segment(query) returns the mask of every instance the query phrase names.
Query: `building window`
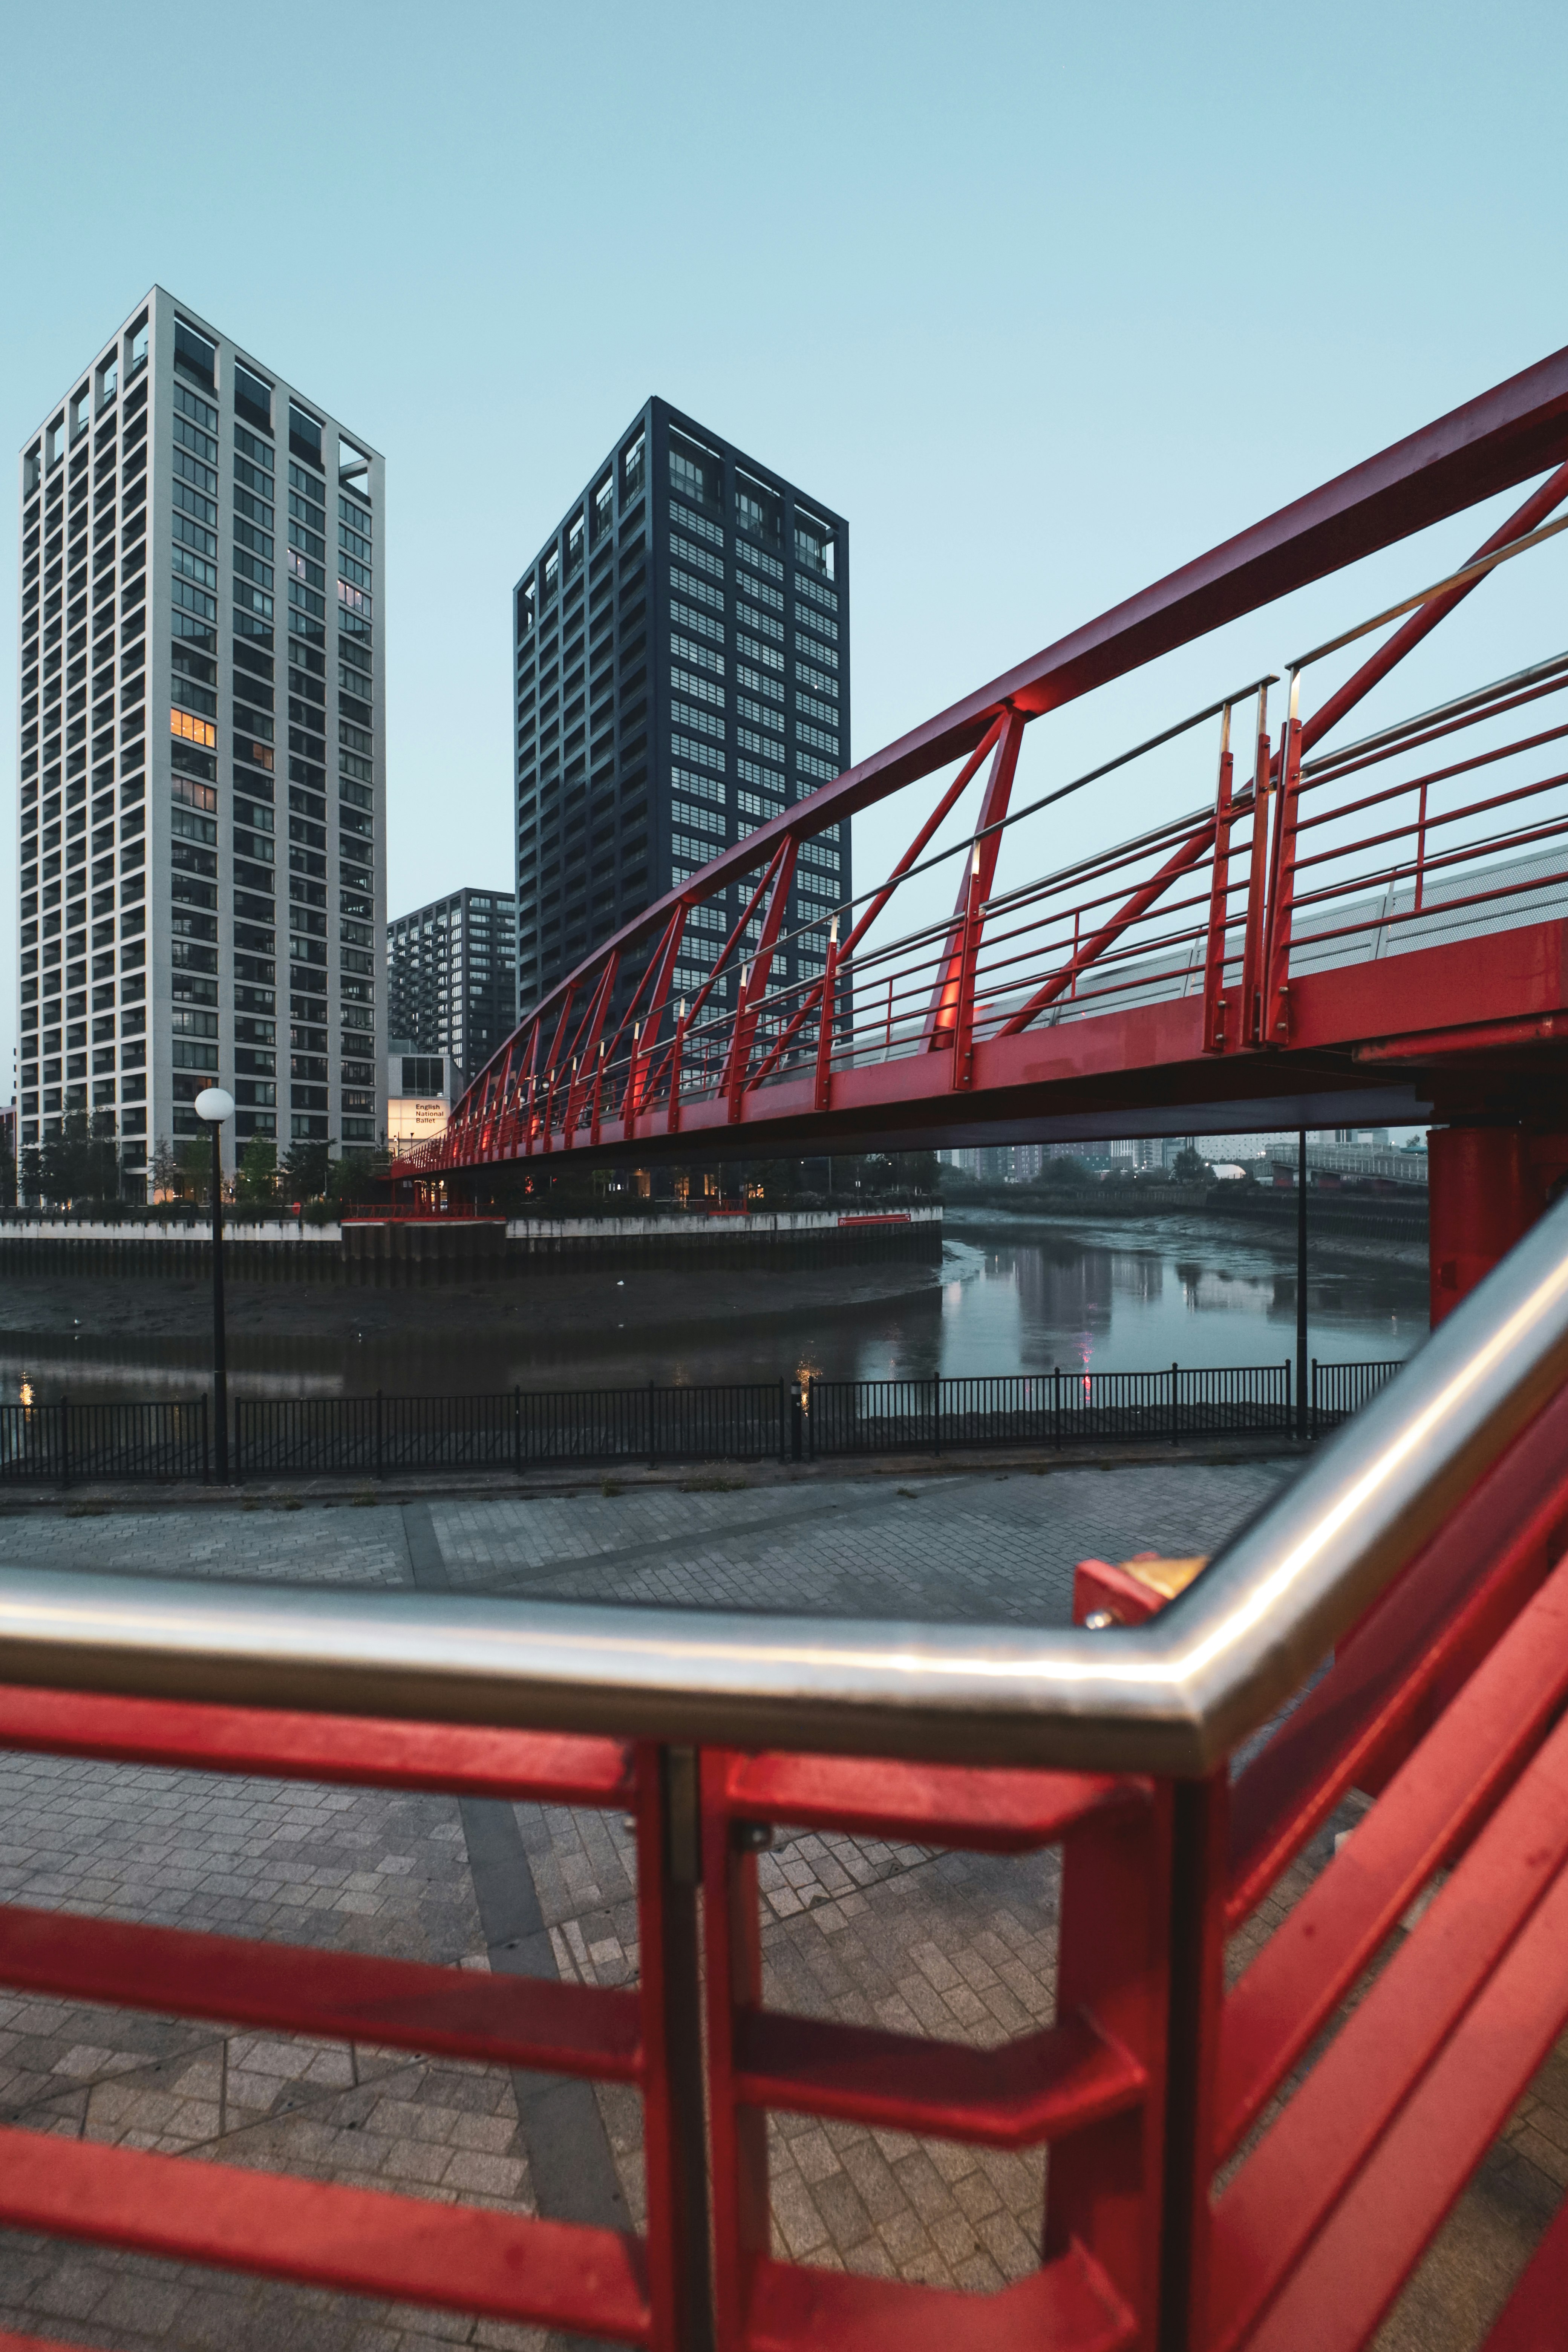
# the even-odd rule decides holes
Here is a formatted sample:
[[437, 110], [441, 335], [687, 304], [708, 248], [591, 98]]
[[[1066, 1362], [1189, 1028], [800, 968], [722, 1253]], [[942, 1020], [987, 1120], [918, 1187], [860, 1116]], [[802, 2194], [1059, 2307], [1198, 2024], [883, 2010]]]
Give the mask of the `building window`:
[[783, 502], [779, 493], [743, 473], [737, 476], [735, 504], [737, 525], [772, 551], [781, 553], [783, 541]]
[[237, 362], [234, 370], [234, 403], [237, 413], [270, 436], [272, 430], [272, 388], [242, 363]]
[[184, 710], [171, 709], [171, 736], [211, 749], [216, 748], [216, 730], [214, 725]]
[[545, 557], [542, 571], [542, 604], [547, 606], [552, 602], [557, 592], [560, 577], [560, 557], [558, 549], [552, 549]]
[[836, 578], [836, 551], [834, 535], [830, 528], [797, 507], [795, 513], [795, 541], [796, 564], [830, 582]]
[[570, 580], [581, 570], [584, 554], [584, 518], [581, 510], [568, 524], [566, 546], [566, 577]]
[[640, 433], [622, 455], [622, 501], [624, 507], [641, 493], [644, 486], [645, 455], [645, 436]]
[[174, 368], [206, 388], [216, 389], [216, 350], [212, 341], [182, 320], [175, 320]]
[[607, 474], [593, 493], [592, 504], [594, 541], [596, 545], [614, 530], [614, 493], [613, 478]]
[[322, 452], [322, 430], [319, 422], [291, 402], [289, 405], [289, 447], [292, 455], [304, 460], [320, 471], [324, 470]]
[[722, 459], [694, 441], [672, 429], [669, 436], [668, 460], [671, 489], [693, 504], [716, 513], [720, 509], [722, 477]]
[[115, 397], [118, 385], [119, 362], [117, 353], [110, 353], [100, 365], [97, 372], [98, 404], [100, 410]]
[[144, 313], [128, 332], [125, 345], [127, 379], [134, 375], [146, 364], [149, 345], [148, 341], [149, 333], [147, 319]]

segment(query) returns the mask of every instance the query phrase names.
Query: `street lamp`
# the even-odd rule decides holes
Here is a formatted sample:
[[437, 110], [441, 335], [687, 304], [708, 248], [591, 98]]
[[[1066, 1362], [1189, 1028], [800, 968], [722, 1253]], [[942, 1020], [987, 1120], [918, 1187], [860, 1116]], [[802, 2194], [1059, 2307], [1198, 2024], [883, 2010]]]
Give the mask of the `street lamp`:
[[234, 1098], [222, 1087], [209, 1087], [197, 1096], [195, 1106], [197, 1116], [210, 1127], [212, 1141], [212, 1240], [214, 1306], [214, 1379], [216, 1468], [219, 1483], [227, 1484], [227, 1451], [226, 1379], [222, 1257], [222, 1165], [220, 1129], [234, 1115]]

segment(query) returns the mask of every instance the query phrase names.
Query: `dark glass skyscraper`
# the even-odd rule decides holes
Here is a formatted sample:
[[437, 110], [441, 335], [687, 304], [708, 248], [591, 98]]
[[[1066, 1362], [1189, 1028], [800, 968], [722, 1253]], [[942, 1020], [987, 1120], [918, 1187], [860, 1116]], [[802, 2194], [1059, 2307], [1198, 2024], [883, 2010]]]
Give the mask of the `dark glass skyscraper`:
[[[514, 593], [519, 1014], [525, 1013], [598, 942], [716, 855], [840, 772], [849, 761], [848, 524], [821, 503], [655, 397], [626, 431], [524, 573]], [[790, 930], [851, 894], [848, 826], [841, 823], [803, 847], [787, 919]], [[674, 983], [680, 993], [700, 986], [743, 903], [733, 889], [724, 901], [692, 912]], [[822, 969], [825, 932], [774, 961], [774, 983]]]
[[463, 889], [388, 923], [386, 937], [389, 1036], [411, 1041], [423, 1055], [449, 1055], [465, 1080], [482, 1067], [510, 1033], [515, 1022], [516, 985], [513, 906], [506, 893]]

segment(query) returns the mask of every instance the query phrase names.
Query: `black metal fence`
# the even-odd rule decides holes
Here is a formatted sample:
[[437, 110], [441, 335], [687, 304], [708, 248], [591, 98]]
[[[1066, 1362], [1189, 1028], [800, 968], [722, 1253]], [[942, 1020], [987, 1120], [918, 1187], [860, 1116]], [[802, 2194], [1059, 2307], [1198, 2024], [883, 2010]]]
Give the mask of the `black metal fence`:
[[1313, 1435], [1331, 1430], [1352, 1416], [1402, 1369], [1399, 1361], [1322, 1362], [1313, 1360], [1311, 1370], [1311, 1420]]
[[[1173, 1443], [1195, 1436], [1294, 1435], [1297, 1424], [1291, 1366], [1286, 1364], [1142, 1372], [1064, 1372], [944, 1379], [671, 1386], [439, 1397], [375, 1396], [235, 1401], [230, 1466], [235, 1478], [469, 1470], [518, 1473], [537, 1467], [692, 1461], [811, 1460], [1000, 1446], [1049, 1448], [1123, 1442]], [[0, 1404], [0, 1482], [210, 1478], [212, 1472], [207, 1400], [184, 1402]], [[1347, 1419], [1400, 1370], [1398, 1362], [1312, 1363], [1309, 1425], [1315, 1436]]]
[[75, 1403], [64, 1399], [52, 1405], [0, 1404], [0, 1481], [41, 1479], [65, 1486], [82, 1480], [205, 1479], [211, 1475], [207, 1398], [189, 1402]]

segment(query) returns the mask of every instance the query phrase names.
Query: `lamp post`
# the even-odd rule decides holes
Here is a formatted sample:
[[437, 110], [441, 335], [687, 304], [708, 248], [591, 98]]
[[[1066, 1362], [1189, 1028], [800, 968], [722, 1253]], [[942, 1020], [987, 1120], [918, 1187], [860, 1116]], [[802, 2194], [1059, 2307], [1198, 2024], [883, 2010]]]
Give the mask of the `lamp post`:
[[212, 1239], [214, 1312], [214, 1383], [216, 1467], [219, 1483], [226, 1484], [228, 1473], [227, 1452], [226, 1379], [222, 1255], [222, 1182], [221, 1127], [234, 1115], [234, 1098], [222, 1087], [209, 1087], [197, 1097], [195, 1107], [197, 1115], [210, 1129], [212, 1142]]

